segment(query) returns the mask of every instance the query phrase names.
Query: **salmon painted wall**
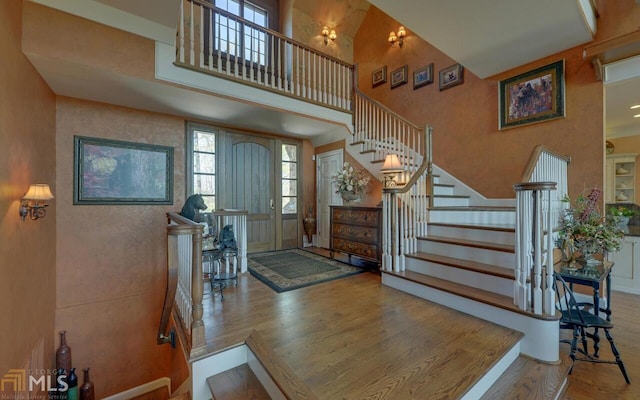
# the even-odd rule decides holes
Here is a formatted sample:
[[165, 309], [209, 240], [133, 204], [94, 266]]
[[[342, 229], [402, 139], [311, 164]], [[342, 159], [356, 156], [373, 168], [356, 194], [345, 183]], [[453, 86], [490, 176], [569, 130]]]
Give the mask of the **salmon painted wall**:
[[[2, 57], [0, 64], [0, 292], [0, 308], [3, 314], [0, 329], [0, 377], [10, 369], [31, 368], [50, 368], [55, 345], [52, 334], [54, 327], [56, 240], [57, 202], [58, 190], [55, 180], [56, 171], [55, 136], [55, 96], [21, 52], [22, 10], [22, 1], [0, 1], [0, 53]], [[48, 208], [45, 219], [21, 221], [18, 213], [19, 201], [32, 183], [48, 183], [56, 197]], [[0, 392], [0, 397], [7, 393]]]
[[[69, 343], [73, 349], [74, 364], [80, 368], [91, 367], [91, 375], [96, 387], [96, 398], [102, 398], [162, 377], [170, 376], [170, 346], [158, 346], [155, 342], [166, 285], [166, 211], [179, 211], [184, 201], [184, 119], [75, 99], [60, 97], [57, 103], [57, 138], [55, 147], [57, 156], [58, 218], [56, 310], [56, 329], [67, 329]], [[174, 205], [73, 205], [74, 135], [162, 145], [174, 147]]]
[[[443, 91], [438, 90], [438, 71], [455, 64], [455, 61], [409, 31], [403, 48], [386, 46], [386, 35], [399, 24], [372, 5], [356, 36], [354, 58], [359, 70], [358, 84], [362, 91], [385, 104], [414, 123], [433, 126], [434, 162], [488, 198], [515, 198], [512, 185], [519, 182], [535, 145], [543, 144], [560, 153], [570, 155], [573, 160], [569, 169], [570, 193], [580, 192], [585, 185], [603, 185], [603, 88], [601, 82], [596, 81], [592, 65], [582, 60], [582, 48], [578, 47], [486, 79], [480, 79], [467, 70], [464, 71], [464, 83]], [[566, 118], [505, 130], [498, 130], [498, 89], [499, 81], [553, 62], [565, 58], [566, 104]], [[389, 82], [375, 88], [371, 88], [371, 72], [385, 64], [390, 72], [404, 65], [409, 67], [409, 83], [394, 89], [390, 88]], [[413, 71], [430, 63], [435, 63], [433, 84], [414, 90], [411, 79]]]

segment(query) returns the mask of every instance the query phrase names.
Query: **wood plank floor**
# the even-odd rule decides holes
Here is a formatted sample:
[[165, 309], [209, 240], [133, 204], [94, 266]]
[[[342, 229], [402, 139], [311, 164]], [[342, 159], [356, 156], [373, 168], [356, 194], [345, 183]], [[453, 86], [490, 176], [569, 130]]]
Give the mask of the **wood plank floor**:
[[[490, 362], [485, 355], [471, 353], [491, 336], [493, 343], [507, 342], [515, 337], [513, 332], [471, 318], [466, 330], [454, 329], [454, 322], [470, 317], [380, 285], [379, 274], [368, 272], [347, 278], [285, 293], [278, 294], [247, 274], [239, 279], [238, 286], [225, 289], [225, 301], [221, 302], [218, 294], [205, 294], [205, 320], [208, 351], [216, 352], [242, 342], [255, 329], [270, 343], [320, 399], [380, 398], [388, 399], [458, 398], [461, 394], [457, 388]], [[617, 366], [578, 362], [569, 378], [569, 384], [562, 398], [566, 400], [617, 399], [640, 399], [640, 324], [640, 296], [613, 291], [612, 297], [613, 322], [616, 326], [612, 333], [626, 365], [632, 384], [626, 384]], [[610, 350], [606, 341], [601, 346], [601, 357], [610, 357]], [[561, 345], [562, 357], [568, 358], [568, 345]], [[433, 382], [441, 384], [437, 390]]]
[[519, 333], [443, 307], [381, 285], [379, 274], [371, 272], [365, 273], [289, 292], [278, 294], [249, 275], [240, 276], [237, 288], [225, 288], [225, 301], [221, 303], [219, 295], [205, 297], [205, 320], [207, 344], [210, 351], [215, 352], [245, 341], [254, 328], [319, 399], [405, 399], [458, 398], [520, 338]]

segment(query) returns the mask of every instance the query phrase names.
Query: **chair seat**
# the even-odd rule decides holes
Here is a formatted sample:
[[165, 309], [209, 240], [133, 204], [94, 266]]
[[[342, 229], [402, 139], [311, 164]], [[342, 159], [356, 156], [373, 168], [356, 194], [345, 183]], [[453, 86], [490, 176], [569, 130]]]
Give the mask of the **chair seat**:
[[566, 310], [561, 310], [562, 314], [561, 322], [575, 324], [581, 326], [585, 328], [600, 328], [613, 329], [614, 325], [608, 321], [589, 312], [583, 310], [569, 309], [571, 310], [564, 309]]

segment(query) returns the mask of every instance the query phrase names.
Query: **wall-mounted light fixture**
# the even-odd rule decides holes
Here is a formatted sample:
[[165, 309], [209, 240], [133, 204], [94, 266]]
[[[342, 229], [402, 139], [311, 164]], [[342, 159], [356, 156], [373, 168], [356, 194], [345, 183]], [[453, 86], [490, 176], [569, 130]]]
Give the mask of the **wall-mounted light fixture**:
[[395, 47], [396, 43], [398, 43], [398, 46], [401, 47], [403, 46], [404, 37], [406, 36], [406, 31], [403, 25], [398, 28], [397, 36], [396, 33], [392, 31], [389, 35], [388, 40], [392, 47]]
[[335, 30], [331, 30], [326, 26], [324, 26], [322, 30], [322, 35], [324, 38], [324, 45], [328, 45], [329, 40], [334, 41], [337, 37]]
[[397, 174], [404, 171], [403, 167], [398, 158], [397, 154], [388, 154], [385, 158], [385, 160], [381, 170], [384, 176], [384, 188], [392, 188], [397, 186], [397, 182], [394, 180]]
[[27, 192], [23, 197], [20, 204], [19, 213], [24, 222], [27, 214], [31, 220], [36, 220], [45, 216], [46, 214], [46, 208], [48, 205], [48, 201], [54, 198], [52, 193], [48, 184], [32, 184]]

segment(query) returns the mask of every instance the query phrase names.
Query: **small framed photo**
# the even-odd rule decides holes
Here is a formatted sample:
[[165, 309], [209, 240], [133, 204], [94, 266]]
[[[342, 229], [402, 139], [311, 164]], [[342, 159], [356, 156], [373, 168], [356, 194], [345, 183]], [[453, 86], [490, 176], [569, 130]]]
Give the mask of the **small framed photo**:
[[391, 80], [390, 85], [392, 89], [405, 84], [408, 82], [408, 65], [405, 65], [391, 72]]
[[386, 65], [377, 69], [372, 72], [372, 87], [376, 87], [383, 84], [387, 82], [387, 69]]
[[433, 74], [434, 64], [432, 63], [424, 67], [418, 69], [413, 72], [413, 88], [414, 90], [427, 85], [433, 83]]
[[439, 89], [440, 91], [462, 84], [464, 80], [463, 74], [464, 68], [459, 63], [454, 65], [443, 69], [439, 71]]
[[565, 117], [564, 60], [561, 60], [499, 82], [499, 129], [506, 129], [527, 124]]
[[74, 192], [73, 205], [114, 205], [173, 204], [173, 147], [86, 137], [74, 136]]

